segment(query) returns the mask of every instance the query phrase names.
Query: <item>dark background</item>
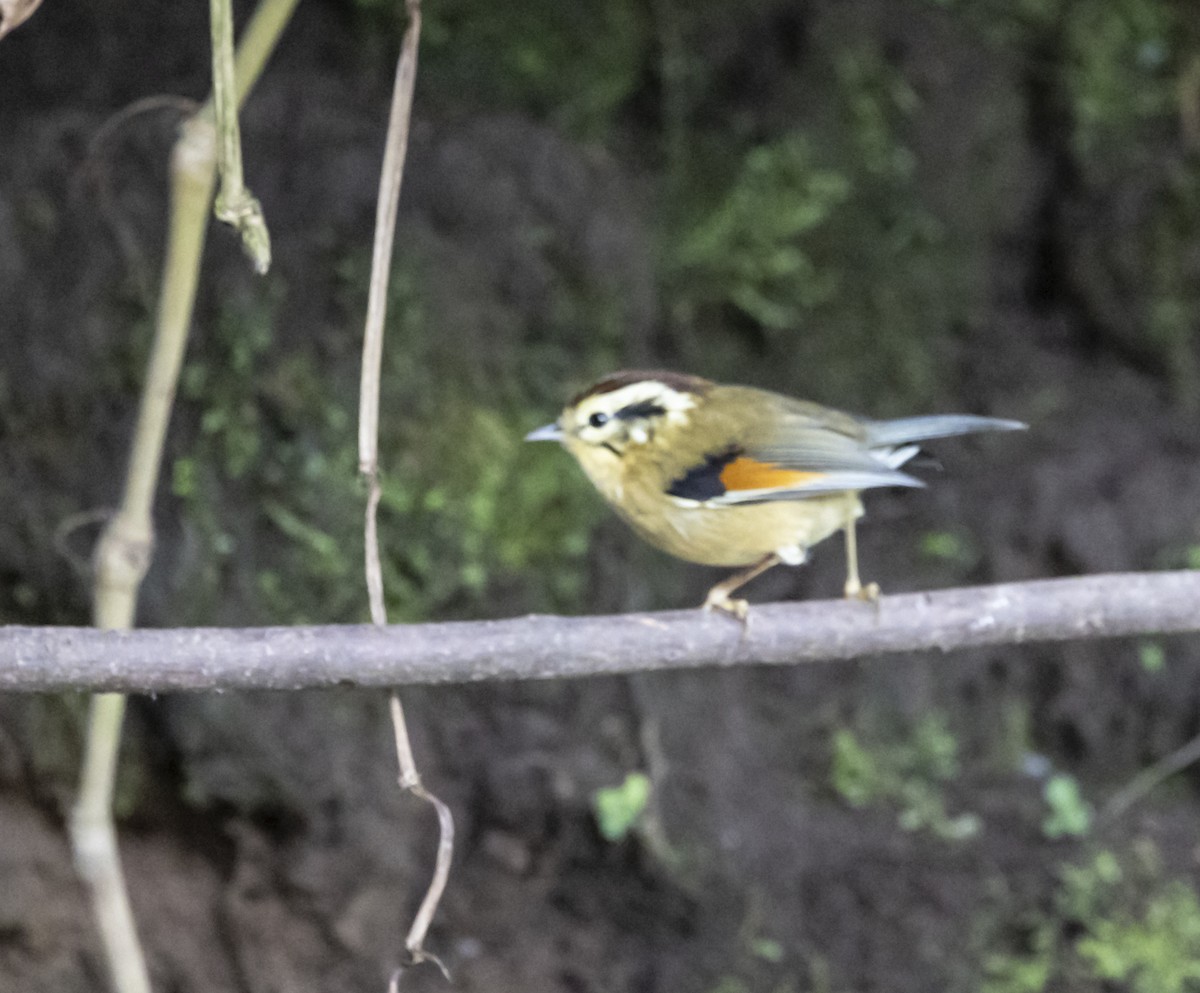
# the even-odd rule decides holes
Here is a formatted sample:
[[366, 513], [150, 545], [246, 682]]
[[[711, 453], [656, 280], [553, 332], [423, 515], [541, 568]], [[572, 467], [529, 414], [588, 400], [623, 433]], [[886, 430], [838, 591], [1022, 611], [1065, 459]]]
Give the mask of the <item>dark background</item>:
[[[1188, 0], [513, 1], [428, 2], [385, 356], [383, 532], [393, 620], [680, 607], [697, 604], [718, 573], [666, 560], [624, 533], [562, 451], [520, 442], [579, 386], [620, 365], [661, 365], [782, 390], [874, 416], [958, 410], [1024, 419], [1028, 434], [943, 442], [928, 492], [871, 495], [860, 539], [865, 575], [892, 591], [1093, 572], [1200, 566], [1200, 167], [1200, 9]], [[430, 939], [462, 991], [694, 991], [698, 993], [893, 991], [1194, 990], [1200, 963], [1196, 779], [1190, 769], [1112, 819], [1104, 805], [1143, 768], [1199, 733], [1200, 650], [1194, 638], [981, 651], [856, 664], [406, 692], [424, 780], [453, 806], [459, 829], [455, 871]], [[276, 254], [269, 276], [254, 278], [230, 232], [213, 226], [157, 511], [159, 546], [141, 600], [142, 625], [338, 622], [365, 618], [354, 438], [359, 348], [379, 161], [400, 28], [391, 4], [305, 0], [243, 114], [247, 181], [265, 207]], [[133, 100], [168, 94], [204, 99], [208, 56], [204, 5], [51, 0], [0, 49], [0, 623], [86, 624], [91, 525], [68, 529], [75, 517], [117, 501], [148, 346], [165, 225], [166, 163], [180, 113], [173, 103], [114, 121]], [[127, 874], [157, 989], [169, 991], [381, 990], [433, 861], [432, 815], [397, 791], [384, 696], [349, 691], [144, 698], [133, 702], [117, 797]], [[0, 699], [0, 989], [70, 993], [102, 987], [104, 967], [63, 834], [77, 774], [85, 699], [68, 695]], [[750, 589], [752, 599], [836, 596], [844, 577], [836, 539], [801, 570], [777, 570]], [[625, 837], [607, 841], [596, 826], [596, 796], [638, 770], [651, 777], [651, 803]], [[408, 988], [443, 988], [432, 970]]]

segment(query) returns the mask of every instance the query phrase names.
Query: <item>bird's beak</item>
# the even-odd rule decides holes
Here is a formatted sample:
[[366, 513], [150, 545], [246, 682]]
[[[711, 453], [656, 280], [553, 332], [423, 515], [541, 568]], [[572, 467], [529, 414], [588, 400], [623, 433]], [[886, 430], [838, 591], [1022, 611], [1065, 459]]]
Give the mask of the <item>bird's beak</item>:
[[525, 441], [560, 441], [563, 437], [563, 433], [557, 422], [540, 427], [525, 436]]

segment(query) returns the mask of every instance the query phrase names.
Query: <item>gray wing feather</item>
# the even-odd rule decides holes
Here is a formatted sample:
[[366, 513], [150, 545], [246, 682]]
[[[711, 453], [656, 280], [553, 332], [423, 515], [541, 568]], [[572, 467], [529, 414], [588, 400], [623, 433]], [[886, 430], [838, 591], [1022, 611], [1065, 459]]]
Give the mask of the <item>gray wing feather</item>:
[[892, 486], [925, 487], [922, 481], [899, 470], [899, 466], [917, 454], [919, 441], [986, 431], [1021, 430], [1027, 426], [1020, 422], [972, 415], [931, 415], [885, 421], [868, 421], [826, 411], [798, 402], [782, 427], [775, 429], [771, 441], [748, 448], [746, 454], [756, 459], [799, 470], [825, 474], [825, 478], [795, 487], [729, 492], [708, 502], [730, 504], [803, 499], [831, 493]]
[[1018, 421], [972, 415], [949, 414], [921, 416], [884, 421], [863, 421], [869, 448], [905, 445], [913, 442], [980, 432], [1022, 430], [1026, 429], [1028, 425]]

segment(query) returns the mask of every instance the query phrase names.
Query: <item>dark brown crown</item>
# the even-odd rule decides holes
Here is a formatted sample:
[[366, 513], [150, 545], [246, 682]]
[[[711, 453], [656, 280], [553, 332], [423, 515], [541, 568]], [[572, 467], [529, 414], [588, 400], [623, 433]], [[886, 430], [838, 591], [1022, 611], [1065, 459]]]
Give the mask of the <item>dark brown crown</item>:
[[714, 384], [710, 381], [697, 376], [665, 370], [623, 370], [614, 373], [595, 383], [575, 396], [571, 401], [571, 406], [575, 406], [590, 397], [612, 392], [638, 382], [648, 381], [659, 382], [678, 392], [702, 395], [708, 392]]

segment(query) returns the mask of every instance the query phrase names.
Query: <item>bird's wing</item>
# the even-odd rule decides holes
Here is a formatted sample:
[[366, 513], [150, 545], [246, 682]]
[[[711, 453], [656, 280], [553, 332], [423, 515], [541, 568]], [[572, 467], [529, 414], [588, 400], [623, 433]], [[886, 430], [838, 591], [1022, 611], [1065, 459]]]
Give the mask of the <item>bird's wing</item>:
[[923, 487], [924, 483], [898, 469], [917, 453], [922, 440], [983, 431], [1014, 430], [1025, 427], [1019, 422], [967, 415], [937, 415], [890, 421], [870, 421], [804, 401], [771, 397], [767, 403], [753, 396], [758, 391], [742, 390], [746, 395], [741, 411], [757, 408], [765, 412], [760, 420], [746, 423], [742, 414], [735, 422], [720, 421], [706, 425], [708, 433], [723, 440], [686, 471], [672, 479], [666, 492], [679, 500], [718, 506], [782, 500], [798, 500], [839, 492], [894, 486]]
[[672, 481], [666, 492], [677, 499], [717, 506], [783, 500], [799, 500], [833, 493], [891, 486], [923, 487], [923, 482], [896, 469], [886, 460], [886, 453], [872, 452], [858, 423], [847, 418], [834, 420], [801, 409], [774, 425], [770, 433], [750, 432], [704, 458]]

